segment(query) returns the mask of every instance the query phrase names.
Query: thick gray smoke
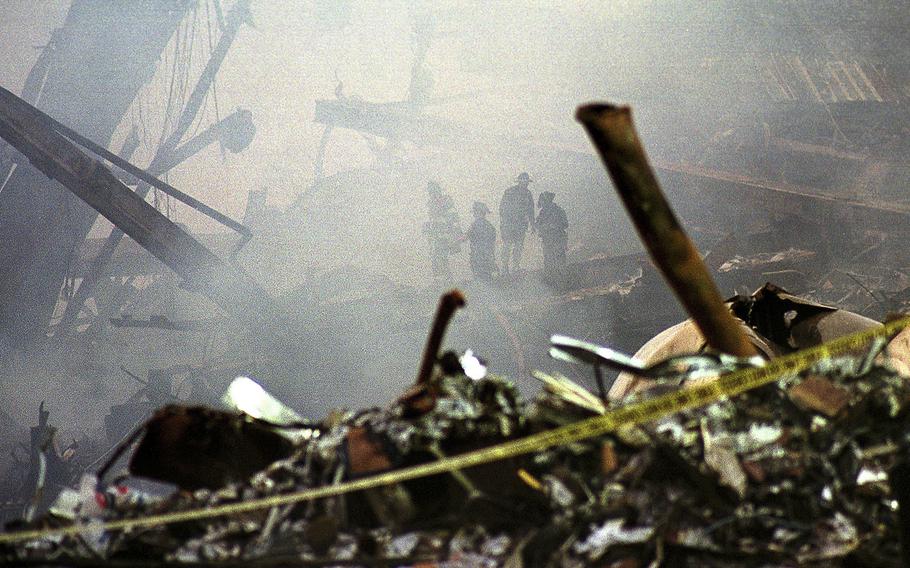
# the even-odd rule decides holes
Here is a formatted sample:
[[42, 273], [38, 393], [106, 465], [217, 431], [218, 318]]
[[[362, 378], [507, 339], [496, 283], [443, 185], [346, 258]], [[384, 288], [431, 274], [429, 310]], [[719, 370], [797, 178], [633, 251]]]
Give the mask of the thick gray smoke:
[[[887, 59], [906, 10], [851, 2], [759, 4], [639, 1], [542, 3], [326, 1], [288, 4], [251, 0], [252, 25], [242, 25], [187, 139], [240, 108], [251, 110], [256, 132], [251, 144], [239, 153], [215, 142], [168, 173], [168, 182], [237, 219], [245, 219], [258, 235], [235, 257], [276, 299], [290, 319], [270, 329], [244, 330], [209, 302], [182, 287], [134, 245], [121, 255], [118, 309], [112, 314], [92, 302], [86, 318], [101, 318], [91, 337], [60, 344], [53, 339], [25, 348], [2, 346], [2, 409], [22, 424], [33, 422], [36, 405], [43, 399], [58, 422], [85, 431], [99, 428], [109, 405], [125, 402], [141, 386], [125, 376], [121, 366], [145, 378], [148, 370], [184, 365], [200, 371], [178, 373], [174, 395], [211, 401], [233, 374], [252, 373], [309, 416], [320, 417], [331, 407], [381, 404], [400, 393], [413, 379], [438, 294], [455, 285], [468, 290], [469, 307], [455, 319], [448, 346], [485, 354], [495, 371], [513, 376], [528, 393], [536, 388], [527, 371], [544, 364], [547, 335], [560, 332], [599, 341], [623, 336], [608, 310], [568, 312], [557, 321], [545, 317], [547, 303], [563, 292], [540, 283], [541, 251], [538, 236], [528, 234], [521, 281], [489, 286], [472, 281], [466, 242], [450, 260], [452, 277], [440, 279], [432, 275], [430, 246], [422, 229], [427, 219], [426, 183], [434, 179], [452, 198], [464, 229], [470, 224], [472, 202], [484, 201], [495, 214], [503, 193], [521, 171], [530, 173], [534, 195], [551, 190], [569, 218], [569, 262], [641, 253], [641, 247], [596, 156], [572, 115], [577, 104], [597, 99], [631, 104], [649, 154], [656, 163], [685, 163], [757, 173], [768, 164], [768, 139], [796, 138], [793, 116], [814, 120], [802, 144], [863, 143], [836, 115], [845, 100], [885, 104], [884, 88], [871, 72], [888, 68], [893, 88], [905, 87], [906, 67]], [[109, 146], [120, 149], [134, 128], [141, 140], [131, 162], [146, 168], [187, 100], [236, 2], [192, 1], [153, 73], [131, 102]], [[20, 94], [28, 73], [67, 15], [67, 3], [11, 0], [0, 6], [0, 85]], [[226, 258], [238, 238], [193, 211], [154, 192], [149, 200]], [[708, 200], [681, 201], [682, 190], [668, 179], [666, 190], [701, 245], [711, 245], [725, 234]], [[112, 327], [107, 319], [124, 316], [203, 321], [201, 331], [167, 331]], [[759, 207], [740, 212], [743, 226], [773, 225], [781, 214]], [[107, 3], [74, 0], [73, 5], [106, 18]], [[142, 9], [175, 9], [182, 2], [148, 0]], [[100, 219], [90, 236], [104, 238], [112, 226]], [[850, 181], [848, 171], [824, 182], [833, 189]], [[285, 338], [280, 350], [266, 351], [269, 335]], [[632, 269], [608, 275], [606, 284], [634, 276]], [[633, 339], [660, 329], [639, 330], [620, 348], [634, 350]], [[597, 278], [588, 274], [574, 284], [593, 289]], [[613, 326], [610, 338], [596, 331]]]

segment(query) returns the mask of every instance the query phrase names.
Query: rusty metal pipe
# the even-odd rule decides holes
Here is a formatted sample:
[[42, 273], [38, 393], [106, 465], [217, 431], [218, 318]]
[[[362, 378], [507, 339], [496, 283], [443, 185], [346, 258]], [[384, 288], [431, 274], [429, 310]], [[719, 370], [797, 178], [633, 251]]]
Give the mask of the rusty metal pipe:
[[454, 289], [441, 296], [433, 324], [424, 349], [421, 365], [417, 377], [416, 384], [426, 383], [430, 378], [435, 364], [438, 358], [443, 338], [450, 321], [458, 309], [464, 306], [466, 301], [462, 291]]
[[576, 118], [584, 127], [600, 155], [640, 237], [654, 262], [702, 333], [710, 347], [719, 351], [739, 356], [751, 356], [759, 354], [725, 304], [706, 266], [694, 245], [682, 228], [660, 188], [634, 127], [630, 108], [603, 104], [589, 104], [578, 108]]

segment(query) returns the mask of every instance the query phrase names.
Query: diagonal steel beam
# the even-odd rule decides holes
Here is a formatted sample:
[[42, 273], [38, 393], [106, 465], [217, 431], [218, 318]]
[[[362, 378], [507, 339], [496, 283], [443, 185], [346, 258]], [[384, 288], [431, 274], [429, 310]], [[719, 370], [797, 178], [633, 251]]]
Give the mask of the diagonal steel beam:
[[225, 262], [122, 183], [110, 170], [78, 149], [74, 144], [47, 126], [45, 115], [6, 89], [0, 88], [0, 136], [28, 158], [38, 170], [57, 181], [109, 220], [185, 280], [191, 288], [204, 294], [224, 310], [254, 328], [272, 327], [283, 319], [272, 299], [253, 278], [236, 266]]
[[[160, 144], [148, 170], [153, 175], [159, 175], [172, 167], [177, 154], [183, 154], [178, 144], [194, 121], [207, 93], [214, 83], [215, 78], [242, 24], [251, 22], [249, 0], [239, 0], [231, 10], [224, 30], [185, 106], [171, 135]], [[66, 335], [80, 312], [84, 303], [93, 293], [96, 285], [106, 274], [109, 261], [125, 233], [115, 226], [109, 235], [103, 248], [92, 264], [92, 269], [83, 280], [75, 296], [68, 304], [62, 319], [55, 331], [55, 335]], [[145, 199], [152, 187], [150, 183], [143, 182], [138, 185], [135, 192], [140, 198]], [[249, 234], [244, 234], [244, 238], [238, 246], [238, 250], [250, 239]], [[187, 142], [184, 146], [192, 144], [192, 140]]]
[[[89, 297], [93, 296], [99, 283], [109, 274], [110, 262], [124, 232], [115, 228], [105, 241], [103, 246], [91, 263], [74, 295], [68, 302], [62, 316], [53, 333], [55, 337], [65, 337], [72, 331], [72, 327]], [[154, 176], [161, 175], [190, 157], [210, 143], [216, 140], [220, 134], [243, 122], [243, 118], [249, 111], [238, 111], [187, 142], [170, 154], [168, 160], [159, 160], [160, 166], [156, 170], [147, 172]], [[240, 225], [244, 230], [244, 237], [237, 249], [247, 242], [253, 235], [245, 226]], [[118, 305], [109, 306], [111, 311], [119, 309]], [[141, 184], [147, 188], [148, 184]]]

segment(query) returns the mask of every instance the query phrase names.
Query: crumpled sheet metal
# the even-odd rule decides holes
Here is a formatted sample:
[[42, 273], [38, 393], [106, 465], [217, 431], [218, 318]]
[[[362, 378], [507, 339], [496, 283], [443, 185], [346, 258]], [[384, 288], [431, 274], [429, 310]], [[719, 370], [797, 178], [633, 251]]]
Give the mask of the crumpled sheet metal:
[[887, 345], [886, 353], [890, 363], [894, 368], [904, 376], [910, 377], [910, 328], [906, 328], [895, 336]]
[[816, 253], [812, 251], [792, 248], [786, 250], [767, 253], [757, 253], [750, 256], [735, 255], [721, 263], [716, 269], [720, 274], [739, 270], [754, 270], [759, 268], [769, 270], [779, 266], [792, 264], [803, 265], [815, 257]]
[[[614, 435], [547, 450], [520, 459], [350, 495], [204, 521], [92, 536], [93, 553], [79, 539], [47, 539], [0, 552], [2, 561], [48, 558], [117, 559], [121, 566], [131, 558], [185, 563], [242, 561], [251, 568], [277, 560], [304, 565], [550, 566], [573, 567], [591, 566], [901, 566], [897, 496], [891, 490], [891, 472], [910, 444], [910, 382], [868, 356], [824, 361], [801, 377], [788, 377], [737, 398], [673, 415], [645, 427], [622, 429]], [[523, 402], [512, 385], [493, 376], [475, 381], [458, 372], [437, 371], [426, 385], [432, 404], [409, 408], [416, 398], [405, 398], [385, 409], [337, 412], [324, 421], [322, 435], [299, 446], [289, 458], [275, 462], [246, 481], [217, 489], [177, 493], [165, 499], [113, 503], [97, 513], [100, 520], [221, 504], [333, 483], [356, 475], [351, 466], [359, 459], [372, 458], [370, 470], [418, 463], [590, 416], [595, 411], [560, 395], [566, 388], [544, 389], [532, 403]], [[796, 401], [806, 381], [823, 381], [845, 397], [834, 412]]]
[[[796, 350], [821, 344], [832, 339], [881, 325], [879, 322], [852, 312], [837, 309], [791, 294], [772, 284], [766, 284], [747, 298], [732, 298], [728, 304], [741, 321], [750, 341], [764, 357], [770, 358]], [[700, 352], [706, 348], [705, 339], [693, 321], [688, 319], [661, 332], [643, 345], [633, 356], [648, 365], [677, 355]], [[653, 383], [628, 373], [620, 373], [609, 393], [610, 399], [619, 400], [632, 392], [649, 388]], [[905, 359], [910, 367], [910, 348]]]

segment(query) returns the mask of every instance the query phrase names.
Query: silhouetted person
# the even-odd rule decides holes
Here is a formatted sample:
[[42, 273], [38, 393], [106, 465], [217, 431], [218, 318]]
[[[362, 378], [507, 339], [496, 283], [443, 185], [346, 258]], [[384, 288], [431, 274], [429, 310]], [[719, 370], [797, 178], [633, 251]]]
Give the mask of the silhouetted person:
[[506, 190], [500, 203], [499, 213], [500, 217], [500, 229], [502, 241], [502, 251], [501, 258], [503, 270], [503, 276], [507, 277], [510, 271], [510, 259], [512, 263], [512, 271], [519, 271], [525, 236], [529, 226], [533, 229], [534, 217], [534, 199], [527, 187], [531, 180], [527, 173], [523, 172], [516, 178], [517, 184]]
[[496, 270], [495, 259], [496, 229], [486, 218], [490, 210], [484, 202], [475, 201], [472, 207], [474, 220], [466, 235], [470, 243], [470, 266], [475, 279], [490, 283], [493, 279], [493, 275]]
[[449, 255], [460, 252], [459, 241], [461, 237], [460, 222], [451, 197], [442, 190], [438, 183], [431, 181], [427, 184], [428, 200], [428, 221], [424, 224], [423, 231], [430, 243], [432, 271], [435, 278], [440, 279], [450, 278]]
[[539, 195], [538, 204], [540, 211], [535, 222], [539, 237], [540, 237], [543, 256], [544, 279], [554, 284], [558, 279], [566, 265], [567, 235], [568, 222], [565, 211], [553, 202], [555, 194], [551, 192], [544, 192]]

